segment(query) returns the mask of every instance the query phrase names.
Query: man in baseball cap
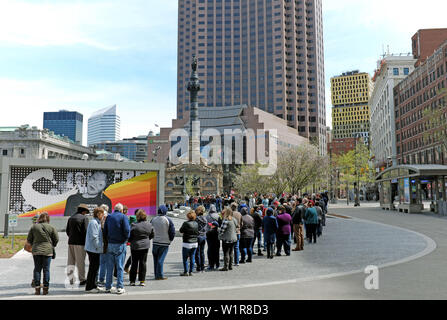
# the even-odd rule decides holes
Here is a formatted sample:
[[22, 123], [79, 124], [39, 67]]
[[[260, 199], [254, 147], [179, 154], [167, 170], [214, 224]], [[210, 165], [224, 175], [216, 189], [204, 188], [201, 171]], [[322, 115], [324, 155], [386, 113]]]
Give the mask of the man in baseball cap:
[[68, 246], [67, 275], [70, 280], [70, 284], [73, 284], [74, 271], [76, 266], [78, 270], [80, 285], [83, 286], [86, 284], [85, 267], [85, 262], [86, 252], [84, 248], [87, 230], [89, 221], [86, 215], [89, 213], [89, 207], [85, 204], [79, 204], [77, 208], [77, 212], [67, 220], [66, 233], [68, 236]]

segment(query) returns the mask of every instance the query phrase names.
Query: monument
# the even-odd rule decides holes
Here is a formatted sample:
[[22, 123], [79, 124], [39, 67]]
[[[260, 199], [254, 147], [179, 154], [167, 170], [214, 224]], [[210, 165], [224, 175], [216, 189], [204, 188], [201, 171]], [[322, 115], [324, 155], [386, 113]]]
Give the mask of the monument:
[[165, 190], [165, 197], [166, 203], [184, 203], [186, 195], [195, 196], [199, 195], [204, 196], [212, 194], [216, 195], [223, 193], [223, 172], [222, 165], [208, 165], [207, 161], [202, 156], [200, 150], [200, 126], [198, 100], [197, 96], [200, 89], [200, 84], [197, 69], [197, 59], [194, 54], [192, 64], [192, 73], [187, 88], [190, 93], [190, 108], [189, 131], [189, 147], [187, 152], [181, 157], [187, 157], [187, 161], [177, 165], [168, 164], [166, 169]]

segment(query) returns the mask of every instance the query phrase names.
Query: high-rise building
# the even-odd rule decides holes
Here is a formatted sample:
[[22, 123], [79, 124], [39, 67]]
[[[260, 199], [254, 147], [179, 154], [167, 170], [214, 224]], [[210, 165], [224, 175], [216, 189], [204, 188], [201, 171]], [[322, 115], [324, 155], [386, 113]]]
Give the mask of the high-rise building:
[[114, 142], [120, 139], [120, 117], [116, 113], [116, 105], [115, 105], [98, 110], [88, 120], [88, 146], [92, 146], [101, 142], [108, 141]]
[[322, 12], [322, 0], [293, 1], [279, 0], [236, 0], [216, 1], [194, 0], [179, 0], [178, 31], [178, 64], [177, 119], [189, 119], [189, 95], [187, 91], [187, 84], [189, 80], [191, 56], [195, 54], [198, 59], [198, 69], [201, 87], [198, 98], [199, 107], [219, 107], [237, 105], [253, 106], [286, 120], [289, 126], [295, 128], [301, 136], [319, 141], [321, 153], [326, 154], [325, 87]]
[[113, 142], [102, 142], [95, 145], [96, 149], [102, 149], [112, 153], [118, 153], [122, 156], [133, 161], [142, 162], [147, 161], [148, 157], [148, 136], [141, 136], [136, 137], [132, 138], [129, 138]]
[[372, 82], [369, 73], [361, 73], [357, 70], [344, 73], [342, 75], [331, 78], [332, 115], [333, 127], [333, 139], [340, 139], [357, 137], [361, 137], [365, 138], [365, 142], [368, 142], [370, 125], [370, 113], [368, 104], [372, 90]]
[[43, 128], [52, 131], [56, 134], [68, 138], [77, 144], [82, 144], [83, 128], [83, 115], [79, 113], [74, 111], [61, 110], [57, 112], [44, 112]]
[[371, 145], [371, 149], [375, 158], [375, 167], [386, 167], [392, 164], [397, 165], [396, 151], [394, 99], [393, 90], [396, 85], [414, 71], [415, 60], [411, 54], [390, 54], [383, 57], [378, 63], [378, 67], [373, 77], [374, 87], [369, 105], [371, 114], [371, 130], [370, 135]]
[[[436, 51], [408, 76], [394, 87], [395, 112], [396, 116], [395, 123], [396, 128], [397, 160], [398, 164], [442, 164], [447, 165], [447, 151], [443, 148], [445, 140], [445, 124], [447, 121], [447, 93], [445, 88], [447, 87], [446, 79], [447, 69], [447, 36], [445, 40]], [[429, 118], [424, 112], [438, 110], [442, 111], [439, 120], [436, 121], [438, 125], [434, 127]]]

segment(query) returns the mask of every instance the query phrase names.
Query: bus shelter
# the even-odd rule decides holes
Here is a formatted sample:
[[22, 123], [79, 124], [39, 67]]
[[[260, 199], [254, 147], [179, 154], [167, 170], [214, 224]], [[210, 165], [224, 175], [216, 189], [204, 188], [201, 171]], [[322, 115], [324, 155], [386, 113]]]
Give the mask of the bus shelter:
[[[381, 208], [385, 210], [397, 210], [401, 212], [412, 213], [421, 213], [424, 209], [428, 209], [440, 214], [447, 215], [447, 166], [441, 165], [401, 165], [391, 167], [379, 174], [376, 178], [379, 190]], [[431, 204], [424, 208], [424, 202]]]

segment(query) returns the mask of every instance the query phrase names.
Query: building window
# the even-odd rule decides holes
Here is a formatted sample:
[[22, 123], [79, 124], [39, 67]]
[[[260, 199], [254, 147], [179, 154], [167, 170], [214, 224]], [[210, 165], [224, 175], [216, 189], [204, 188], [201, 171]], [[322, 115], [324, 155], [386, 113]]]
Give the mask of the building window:
[[404, 75], [409, 75], [409, 68], [404, 68]]
[[7, 156], [8, 155], [8, 151], [6, 150], [2, 150], [2, 154], [3, 156]]
[[398, 74], [399, 76], [399, 68], [393, 68], [393, 75], [397, 76]]

